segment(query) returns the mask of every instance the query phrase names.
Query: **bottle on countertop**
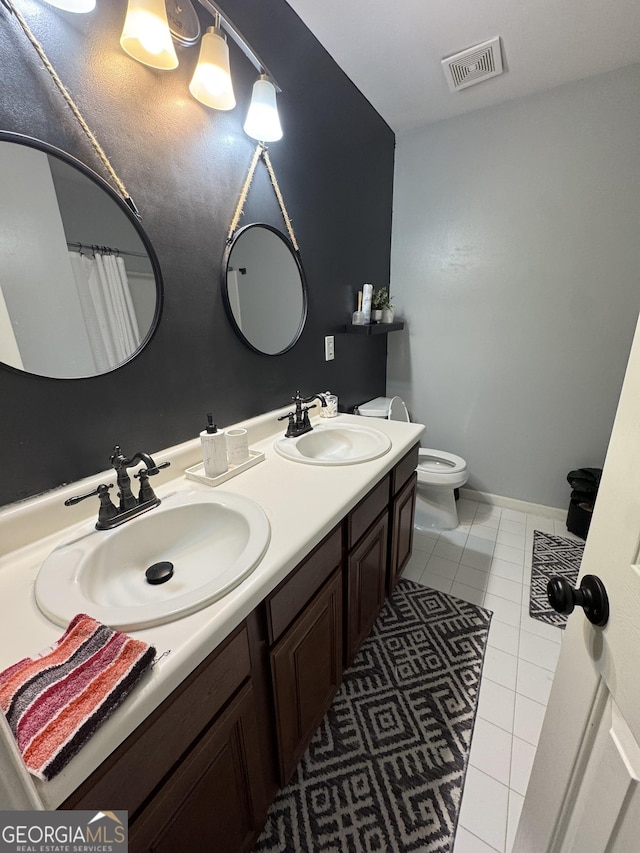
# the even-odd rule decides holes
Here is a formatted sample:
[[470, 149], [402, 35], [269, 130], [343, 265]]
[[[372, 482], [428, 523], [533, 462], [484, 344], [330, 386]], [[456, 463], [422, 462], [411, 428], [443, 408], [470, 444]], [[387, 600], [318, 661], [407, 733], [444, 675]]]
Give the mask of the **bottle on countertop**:
[[207, 477], [214, 478], [227, 472], [228, 468], [226, 441], [226, 437], [223, 430], [219, 430], [213, 420], [213, 415], [208, 412], [207, 417], [208, 422], [205, 429], [200, 433], [203, 455], [204, 470]]

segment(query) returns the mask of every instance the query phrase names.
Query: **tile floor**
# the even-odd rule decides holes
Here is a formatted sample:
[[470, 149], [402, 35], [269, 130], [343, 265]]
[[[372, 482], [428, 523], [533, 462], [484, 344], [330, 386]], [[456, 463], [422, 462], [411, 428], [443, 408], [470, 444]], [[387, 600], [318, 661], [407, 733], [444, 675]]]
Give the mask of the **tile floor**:
[[531, 560], [534, 529], [575, 539], [567, 531], [564, 522], [473, 501], [461, 499], [458, 503], [459, 527], [453, 531], [415, 532], [413, 554], [403, 574], [406, 578], [470, 601], [493, 611], [480, 691], [479, 703], [454, 853], [511, 853], [512, 847], [559, 652], [563, 631], [530, 618], [528, 611]]

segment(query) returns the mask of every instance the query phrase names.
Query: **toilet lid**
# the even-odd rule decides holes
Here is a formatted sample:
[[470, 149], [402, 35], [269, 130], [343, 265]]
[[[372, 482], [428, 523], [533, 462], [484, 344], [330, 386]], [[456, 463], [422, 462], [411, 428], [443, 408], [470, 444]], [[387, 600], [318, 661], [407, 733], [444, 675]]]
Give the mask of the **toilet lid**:
[[419, 453], [419, 458], [418, 469], [429, 473], [448, 474], [457, 474], [466, 470], [466, 461], [457, 455], [434, 449], [426, 448], [420, 448]]

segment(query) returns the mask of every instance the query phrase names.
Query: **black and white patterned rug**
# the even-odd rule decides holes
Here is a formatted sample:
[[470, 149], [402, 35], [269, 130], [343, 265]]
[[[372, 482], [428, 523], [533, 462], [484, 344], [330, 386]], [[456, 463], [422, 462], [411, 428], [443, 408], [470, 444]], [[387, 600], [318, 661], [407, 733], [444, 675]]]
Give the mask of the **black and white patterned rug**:
[[387, 600], [371, 633], [347, 672], [331, 707], [301, 761], [291, 783], [278, 794], [255, 852], [358, 853], [419, 851], [423, 853], [452, 853], [476, 712], [480, 679], [491, 617], [490, 611], [412, 582], [401, 579], [392, 597]]
[[562, 576], [575, 587], [584, 550], [584, 543], [536, 530], [534, 534], [529, 612], [532, 617], [551, 625], [564, 629], [566, 625], [567, 616], [556, 612], [550, 606], [547, 595], [547, 581], [554, 575]]

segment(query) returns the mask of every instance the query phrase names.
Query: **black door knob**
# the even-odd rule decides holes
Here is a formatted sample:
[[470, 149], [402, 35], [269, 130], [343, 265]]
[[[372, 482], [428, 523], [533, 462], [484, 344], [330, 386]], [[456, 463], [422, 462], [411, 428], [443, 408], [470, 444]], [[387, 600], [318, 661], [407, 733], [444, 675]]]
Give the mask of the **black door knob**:
[[547, 584], [547, 594], [549, 602], [553, 609], [560, 613], [567, 615], [573, 612], [576, 605], [582, 607], [588, 620], [596, 626], [602, 627], [606, 625], [609, 617], [609, 600], [604, 585], [598, 577], [593, 575], [585, 575], [581, 580], [579, 588], [574, 589], [567, 580], [559, 576], [551, 577]]

